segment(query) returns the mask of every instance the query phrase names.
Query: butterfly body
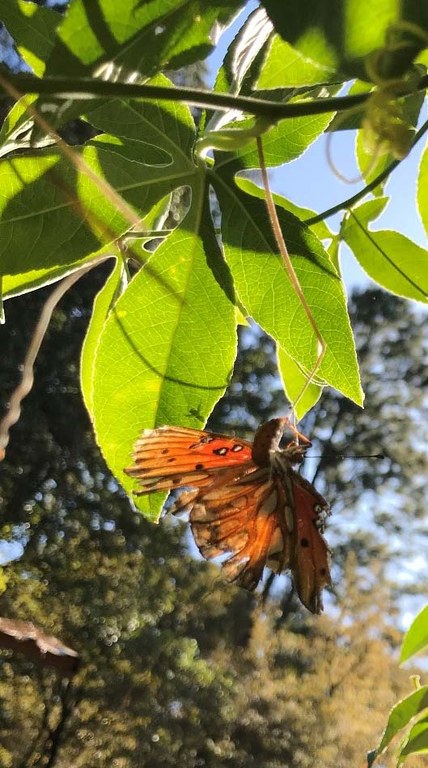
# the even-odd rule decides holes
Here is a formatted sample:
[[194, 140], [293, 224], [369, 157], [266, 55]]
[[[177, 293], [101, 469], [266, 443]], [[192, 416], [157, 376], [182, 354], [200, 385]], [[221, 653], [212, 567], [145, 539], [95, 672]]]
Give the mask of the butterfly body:
[[134, 447], [134, 465], [124, 471], [139, 479], [138, 495], [186, 486], [193, 489], [181, 492], [171, 509], [173, 513], [187, 512], [195, 541], [202, 555], [208, 559], [223, 555], [222, 571], [227, 580], [236, 582], [247, 589], [255, 589], [266, 565], [276, 573], [290, 568], [301, 601], [311, 612], [318, 613], [322, 610], [321, 591], [330, 581], [328, 548], [322, 534], [325, 518], [330, 513], [326, 500], [293, 468], [302, 462], [310, 442], [296, 431], [299, 441], [293, 440], [282, 450], [278, 446], [288, 419], [270, 420], [257, 429], [253, 443], [236, 438], [188, 428], [164, 427], [144, 431]]

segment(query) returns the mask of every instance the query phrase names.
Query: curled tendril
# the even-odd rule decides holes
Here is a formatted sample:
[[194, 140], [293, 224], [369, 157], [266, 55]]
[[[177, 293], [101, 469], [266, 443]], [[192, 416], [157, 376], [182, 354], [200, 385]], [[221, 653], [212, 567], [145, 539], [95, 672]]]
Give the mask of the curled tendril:
[[381, 87], [370, 95], [366, 105], [366, 112], [362, 125], [366, 150], [371, 154], [377, 156], [386, 152], [390, 152], [394, 158], [401, 160], [406, 157], [411, 147], [415, 131], [413, 126], [407, 121], [402, 105], [396, 95], [396, 90], [392, 85]]
[[364, 119], [362, 123], [367, 149], [372, 154], [378, 154], [389, 151], [396, 159], [403, 159], [408, 153], [411, 147], [414, 135], [414, 128], [409, 121], [403, 108], [402, 93], [411, 86], [415, 75], [414, 60], [421, 50], [428, 46], [428, 34], [414, 23], [401, 21], [388, 27], [385, 36], [385, 45], [372, 51], [366, 60], [366, 70], [369, 77], [377, 86], [366, 102]]

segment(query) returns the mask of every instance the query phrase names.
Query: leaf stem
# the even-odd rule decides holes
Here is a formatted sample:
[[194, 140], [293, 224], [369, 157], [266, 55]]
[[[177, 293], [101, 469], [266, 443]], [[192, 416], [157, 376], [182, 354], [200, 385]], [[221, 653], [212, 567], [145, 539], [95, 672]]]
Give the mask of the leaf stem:
[[321, 334], [312, 313], [302, 289], [290, 257], [278, 218], [275, 205], [270, 188], [263, 150], [262, 137], [258, 136], [256, 139], [263, 184], [266, 198], [266, 204], [274, 236], [292, 286], [301, 303], [304, 311], [317, 339], [317, 358], [313, 367], [309, 373], [306, 381], [300, 393], [292, 405], [293, 410], [306, 391], [320, 367], [322, 361], [326, 351], [326, 343]]
[[[105, 81], [93, 78], [49, 77], [42, 79], [26, 74], [7, 74], [8, 82], [23, 93], [54, 95], [58, 98], [86, 99], [90, 96], [98, 96], [128, 98], [141, 98], [149, 100], [183, 101], [198, 107], [211, 107], [222, 110], [235, 109], [275, 121], [279, 119], [313, 115], [346, 110], [365, 103], [371, 94], [366, 93], [335, 97], [323, 98], [291, 103], [280, 103], [263, 99], [215, 92], [192, 88], [160, 86]], [[428, 86], [428, 75], [424, 75], [414, 87], [404, 87], [397, 93], [397, 97], [409, 95], [419, 90], [425, 90]], [[1, 83], [0, 91], [5, 89]]]
[[[160, 86], [105, 81], [93, 78], [49, 77], [42, 79], [26, 74], [7, 74], [8, 83], [23, 93], [40, 94], [48, 94], [60, 98], [68, 99], [72, 97], [83, 100], [91, 96], [130, 98], [141, 98], [149, 100], [183, 101], [198, 107], [212, 107], [222, 110], [236, 109], [273, 120], [346, 110], [364, 103], [370, 95], [369, 93], [357, 94], [340, 97], [331, 97], [291, 103], [280, 103], [263, 99], [215, 92], [192, 88]], [[420, 90], [428, 87], [428, 75], [419, 80], [416, 90]], [[407, 87], [400, 96], [415, 92], [413, 87], [411, 92]], [[0, 90], [7, 92], [2, 82]], [[2, 80], [7, 80], [4, 72]]]

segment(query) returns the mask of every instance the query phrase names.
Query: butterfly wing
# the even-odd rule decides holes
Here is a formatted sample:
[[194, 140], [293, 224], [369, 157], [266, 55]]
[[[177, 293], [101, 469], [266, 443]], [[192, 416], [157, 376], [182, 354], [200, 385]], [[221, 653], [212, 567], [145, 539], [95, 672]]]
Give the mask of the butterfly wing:
[[251, 465], [251, 444], [244, 440], [188, 428], [163, 426], [152, 430], [144, 430], [134, 447], [133, 457], [134, 465], [124, 470], [127, 474], [139, 479], [141, 487], [134, 493], [141, 495], [155, 491], [168, 490], [187, 485], [201, 488], [210, 484], [215, 475], [232, 467]]
[[207, 489], [203, 489], [191, 500], [190, 521], [192, 532], [196, 543], [201, 553], [207, 560], [226, 553], [230, 555], [222, 562], [222, 570], [225, 578], [251, 590], [258, 585], [269, 556], [274, 570], [281, 570], [289, 565], [290, 557], [290, 534], [284, 513], [285, 496], [284, 489], [278, 478], [272, 478], [269, 468], [255, 468], [240, 479], [220, 478]]
[[229, 554], [221, 565], [225, 578], [251, 590], [260, 582], [265, 565], [276, 573], [290, 568], [297, 592], [302, 603], [314, 614], [322, 611], [322, 589], [330, 584], [329, 551], [322, 534], [323, 523], [330, 509], [323, 498], [310, 483], [288, 466], [286, 478], [283, 472], [272, 473], [269, 468], [254, 468], [238, 479], [225, 475], [220, 477], [207, 488], [184, 494], [178, 499], [176, 510], [188, 511], [193, 536], [202, 555], [207, 559]]
[[329, 566], [330, 554], [327, 544], [322, 534], [324, 527], [325, 519], [329, 513], [329, 506], [322, 496], [316, 491], [312, 484], [293, 470], [289, 468], [289, 475], [293, 496], [294, 523], [292, 553], [290, 567], [299, 597], [303, 604], [314, 613], [320, 614], [323, 607], [321, 595], [323, 587], [331, 585], [330, 570]]

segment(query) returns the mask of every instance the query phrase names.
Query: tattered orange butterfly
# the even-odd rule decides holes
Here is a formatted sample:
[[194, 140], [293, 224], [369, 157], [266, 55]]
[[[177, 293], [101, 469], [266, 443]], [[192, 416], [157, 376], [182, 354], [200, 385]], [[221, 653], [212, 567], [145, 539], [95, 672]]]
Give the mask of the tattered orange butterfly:
[[[330, 506], [309, 482], [292, 467], [300, 465], [311, 442], [294, 429], [286, 418], [276, 418], [260, 426], [255, 435], [253, 443], [233, 437], [187, 428], [165, 426], [155, 429], [144, 430], [134, 447], [134, 465], [126, 469], [126, 473], [139, 479], [140, 485], [137, 495], [189, 486], [194, 489], [181, 492], [170, 510], [175, 513], [187, 512], [195, 541], [202, 555], [207, 559], [229, 554], [221, 565], [225, 578], [251, 590], [259, 583], [265, 566], [278, 573], [287, 568], [291, 571], [300, 600], [314, 614], [322, 611], [321, 589], [330, 584], [329, 551], [322, 534]], [[296, 437], [281, 450], [278, 445], [286, 427], [291, 428]]]

